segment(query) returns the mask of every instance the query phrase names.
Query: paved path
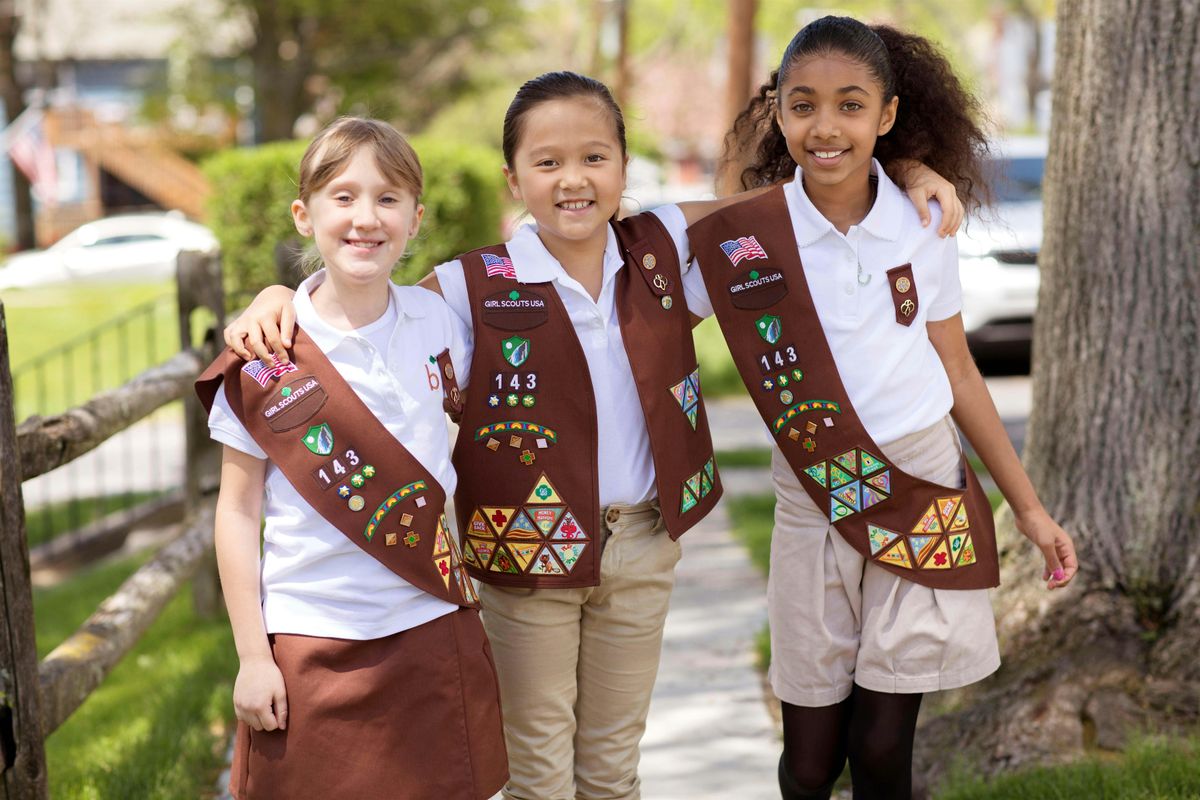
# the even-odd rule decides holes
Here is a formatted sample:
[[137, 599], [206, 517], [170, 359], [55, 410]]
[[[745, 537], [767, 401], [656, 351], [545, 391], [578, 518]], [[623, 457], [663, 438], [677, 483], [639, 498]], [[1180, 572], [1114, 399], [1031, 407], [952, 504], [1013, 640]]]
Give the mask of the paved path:
[[750, 562], [744, 548], [731, 536], [728, 516], [723, 503], [682, 540], [684, 556], [677, 569], [677, 581], [665, 630], [662, 662], [642, 746], [641, 772], [645, 800], [767, 800], [778, 797], [775, 774], [780, 744], [773, 720], [767, 712], [760, 675], [754, 664], [754, 638], [766, 621], [765, 579]]

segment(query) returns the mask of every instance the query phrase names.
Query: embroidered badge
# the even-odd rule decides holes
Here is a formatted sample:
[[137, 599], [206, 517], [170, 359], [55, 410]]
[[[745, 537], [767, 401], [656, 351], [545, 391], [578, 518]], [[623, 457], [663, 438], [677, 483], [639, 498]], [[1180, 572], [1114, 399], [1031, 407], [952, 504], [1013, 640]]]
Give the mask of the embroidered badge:
[[[345, 450], [342, 454], [331, 459], [319, 467], [313, 470], [311, 474], [322, 489], [328, 489], [337, 482], [344, 479], [345, 475], [360, 464], [360, 459], [355, 449], [351, 448]], [[374, 466], [366, 465], [362, 471], [362, 475], [367, 478], [375, 477], [375, 470]]]
[[789, 344], [759, 356], [758, 364], [762, 373], [767, 374], [783, 368], [790, 368], [800, 361], [794, 344]]
[[494, 277], [498, 276], [516, 280], [516, 274], [514, 265], [510, 258], [484, 253], [482, 257], [487, 277]]
[[491, 376], [491, 385], [494, 386], [496, 392], [513, 392], [536, 393], [538, 389], [538, 372], [494, 372]]
[[277, 356], [273, 356], [273, 362], [269, 365], [260, 360], [250, 361], [242, 367], [242, 371], [255, 380], [261, 387], [265, 388], [270, 380], [277, 379], [284, 374], [299, 371], [294, 363], [281, 363]]
[[670, 391], [687, 417], [692, 429], [696, 430], [700, 396], [699, 371], [698, 366], [693, 372], [678, 383], [670, 387]]
[[721, 242], [720, 247], [734, 266], [738, 264], [743, 260], [766, 259], [767, 255], [754, 236], [749, 236]]
[[515, 368], [519, 368], [527, 359], [530, 353], [531, 346], [529, 340], [525, 338], [514, 336], [502, 341], [502, 355], [506, 361]]
[[[368, 541], [372, 540], [374, 533], [391, 510], [397, 506], [400, 502], [427, 490], [428, 486], [422, 479], [408, 484], [389, 495], [378, 507], [365, 527], [363, 534]], [[423, 497], [417, 496], [417, 502], [418, 507], [425, 505], [421, 501]]]
[[482, 311], [484, 322], [490, 326], [504, 330], [525, 330], [540, 326], [548, 320], [549, 310], [546, 299], [541, 295], [534, 292], [514, 289], [507, 292], [501, 292], [487, 296], [482, 303]]
[[332, 453], [334, 445], [334, 437], [331, 429], [325, 422], [308, 429], [302, 439], [303, 443], [309, 451], [316, 455], [327, 456]]
[[840, 414], [840, 406], [834, 401], [811, 399], [793, 405], [777, 417], [772, 424], [772, 431], [777, 436], [787, 423], [798, 414], [816, 410], [827, 410]]
[[705, 463], [701, 470], [686, 479], [682, 484], [681, 493], [680, 514], [684, 514], [698, 505], [699, 501], [709, 494], [715, 484], [715, 461], [710, 457]]
[[543, 438], [552, 444], [557, 442], [557, 435], [555, 431], [537, 423], [516, 420], [492, 423], [477, 429], [474, 436], [475, 441], [479, 441], [496, 433], [511, 432], [527, 432]]
[[756, 320], [756, 329], [761, 338], [770, 344], [774, 345], [779, 341], [781, 334], [781, 321], [779, 317], [774, 315], [765, 315]]
[[262, 412], [271, 430], [278, 433], [298, 427], [316, 415], [323, 406], [327, 399], [325, 391], [314, 376], [303, 376], [292, 381], [281, 389], [280, 399], [269, 405]]
[[747, 277], [736, 277], [728, 285], [731, 302], [736, 308], [757, 310], [767, 308], [777, 303], [787, 296], [788, 291], [784, 275], [779, 269], [763, 269], [762, 271], [752, 270]]

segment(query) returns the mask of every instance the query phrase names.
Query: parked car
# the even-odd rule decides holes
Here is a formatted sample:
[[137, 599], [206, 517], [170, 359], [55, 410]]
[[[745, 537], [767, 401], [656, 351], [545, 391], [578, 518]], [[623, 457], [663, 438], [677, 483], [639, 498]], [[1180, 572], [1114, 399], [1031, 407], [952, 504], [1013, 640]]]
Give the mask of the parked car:
[[100, 219], [84, 224], [46, 249], [15, 254], [0, 266], [0, 290], [82, 281], [160, 280], [174, 276], [176, 255], [182, 250], [211, 250], [217, 248], [217, 240], [208, 228], [189, 221], [178, 212], [119, 215]]
[[995, 143], [988, 169], [996, 205], [971, 219], [958, 236], [960, 271], [963, 293], [963, 321], [971, 351], [978, 356], [1029, 356], [1032, 339], [1033, 320], [1039, 285], [1037, 260], [1042, 238], [1042, 182], [1047, 146], [1046, 140], [1039, 138], [1015, 138]]

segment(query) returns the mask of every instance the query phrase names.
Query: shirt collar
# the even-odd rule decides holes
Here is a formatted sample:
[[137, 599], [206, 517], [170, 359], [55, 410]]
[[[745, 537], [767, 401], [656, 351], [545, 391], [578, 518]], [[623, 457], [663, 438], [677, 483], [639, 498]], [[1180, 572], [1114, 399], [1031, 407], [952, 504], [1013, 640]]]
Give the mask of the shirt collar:
[[[536, 225], [529, 222], [521, 226], [506, 245], [519, 282], [526, 283], [537, 283], [553, 281], [577, 283], [565, 270], [555, 257], [551, 255], [538, 235]], [[613, 228], [608, 224], [604, 256], [602, 284], [606, 284], [624, 264]]]
[[[878, 178], [876, 199], [871, 209], [858, 226], [876, 238], [888, 241], [897, 241], [901, 230], [904, 195], [881, 168], [877, 160], [872, 159], [871, 173]], [[784, 191], [787, 198], [797, 244], [801, 248], [811, 245], [830, 232], [837, 233], [835, 226], [817, 210], [803, 189], [802, 182], [802, 169], [797, 167], [794, 180], [784, 186]]]
[[[355, 330], [342, 330], [327, 324], [317, 313], [312, 303], [311, 293], [326, 280], [326, 270], [322, 268], [302, 281], [298, 287], [293, 301], [297, 322], [323, 352], [329, 352], [348, 338], [356, 336]], [[391, 308], [397, 309], [397, 323], [406, 318], [423, 318], [425, 313], [418, 303], [406, 301], [399, 287], [394, 282], [388, 281]]]

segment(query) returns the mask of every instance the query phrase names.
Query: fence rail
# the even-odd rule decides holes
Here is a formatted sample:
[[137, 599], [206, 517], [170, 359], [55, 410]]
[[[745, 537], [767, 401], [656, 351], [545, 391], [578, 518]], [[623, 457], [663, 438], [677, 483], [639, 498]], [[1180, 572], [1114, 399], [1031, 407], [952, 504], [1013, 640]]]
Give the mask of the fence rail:
[[[43, 738], [62, 724], [131, 649], [189, 578], [194, 580], [194, 599], [201, 613], [213, 613], [217, 595], [211, 547], [213, 532], [213, 504], [202, 492], [216, 482], [217, 450], [207, 439], [204, 414], [189, 390], [192, 381], [214, 354], [211, 335], [204, 346], [192, 341], [191, 318], [197, 308], [209, 308], [222, 325], [224, 297], [221, 288], [220, 262], [217, 254], [182, 253], [177, 264], [180, 352], [166, 362], [145, 371], [120, 388], [98, 394], [80, 406], [47, 418], [31, 418], [18, 427], [15, 423], [7, 328], [2, 303], [0, 307], [0, 599], [0, 750], [3, 754], [0, 799], [43, 800], [48, 794]], [[39, 663], [36, 654], [29, 555], [21, 483], [72, 461], [156, 410], [184, 397], [187, 470], [182, 498], [189, 517], [184, 532], [136, 571], [77, 631]]]

